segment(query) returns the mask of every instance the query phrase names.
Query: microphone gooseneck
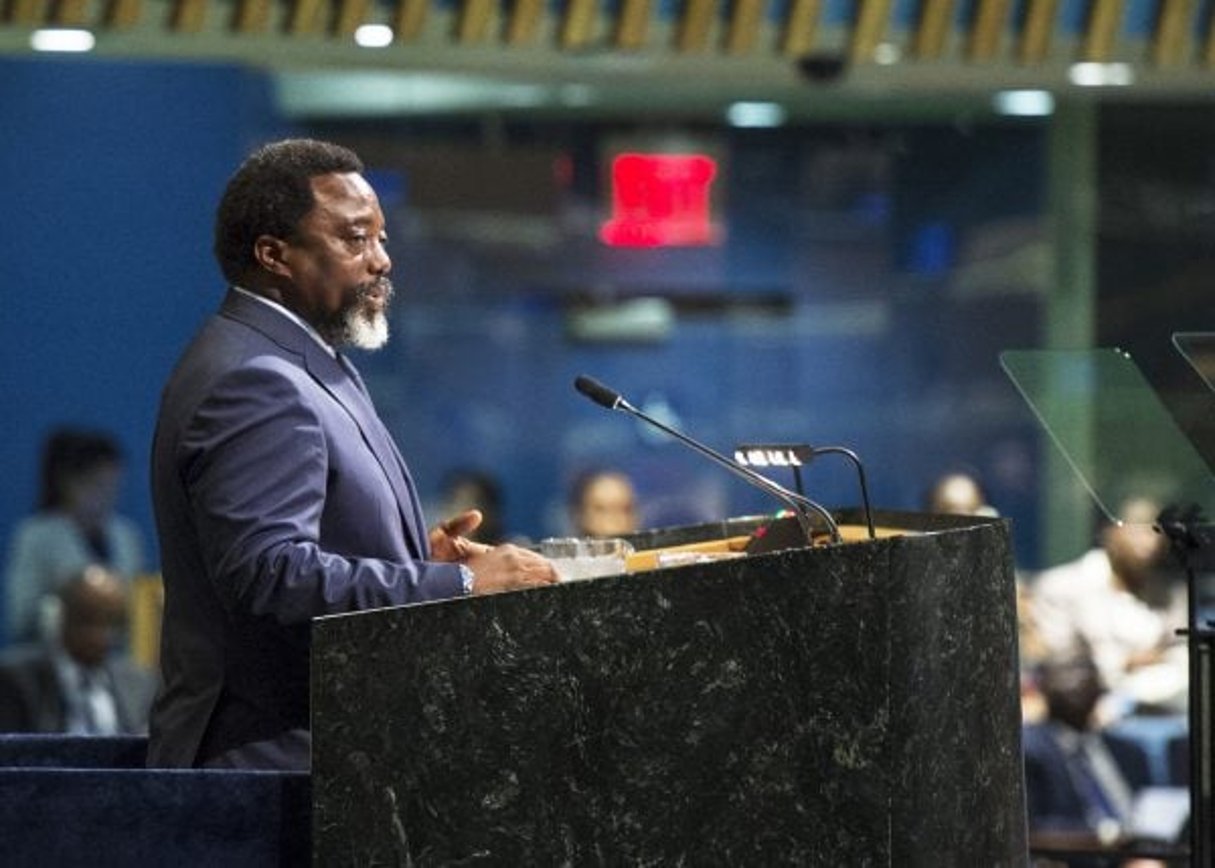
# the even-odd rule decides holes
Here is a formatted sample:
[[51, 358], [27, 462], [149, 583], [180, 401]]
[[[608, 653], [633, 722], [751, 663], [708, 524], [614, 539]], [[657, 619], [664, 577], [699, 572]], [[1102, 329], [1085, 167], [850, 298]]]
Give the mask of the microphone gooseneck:
[[833, 542], [840, 542], [841, 538], [837, 524], [829, 512], [815, 501], [790, 491], [772, 480], [746, 467], [643, 412], [632, 405], [618, 392], [585, 375], [580, 375], [574, 381], [575, 390], [607, 409], [625, 412], [663, 431], [748, 482], [784, 503], [791, 508], [809, 544], [813, 544], [813, 531], [808, 512], [813, 511], [823, 519], [830, 533]]

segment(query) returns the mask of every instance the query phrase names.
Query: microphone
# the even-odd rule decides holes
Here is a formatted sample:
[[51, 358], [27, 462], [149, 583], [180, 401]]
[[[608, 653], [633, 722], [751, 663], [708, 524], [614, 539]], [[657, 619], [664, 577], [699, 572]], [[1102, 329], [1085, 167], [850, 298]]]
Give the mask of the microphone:
[[619, 392], [611, 389], [594, 379], [585, 375], [579, 375], [574, 382], [575, 389], [596, 403], [610, 410], [614, 410], [626, 406], [630, 409], [635, 409], [628, 405]]
[[839, 543], [841, 539], [838, 527], [833, 517], [824, 507], [804, 496], [790, 491], [764, 476], [750, 469], [639, 410], [628, 402], [620, 393], [586, 375], [579, 375], [574, 382], [575, 389], [594, 402], [610, 410], [620, 410], [636, 417], [668, 434], [753, 485], [779, 500], [792, 509], [809, 543], [813, 544], [813, 532], [808, 511], [814, 511], [823, 519], [831, 535], [832, 541]]

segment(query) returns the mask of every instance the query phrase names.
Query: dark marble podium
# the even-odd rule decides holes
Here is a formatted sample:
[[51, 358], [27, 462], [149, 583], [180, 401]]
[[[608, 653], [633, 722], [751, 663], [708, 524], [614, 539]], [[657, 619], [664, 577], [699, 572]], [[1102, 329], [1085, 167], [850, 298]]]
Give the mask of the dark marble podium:
[[[628, 865], [1000, 866], [1027, 864], [1020, 742], [1014, 584], [1007, 522], [886, 513], [877, 522], [911, 534], [618, 576], [520, 592], [318, 619], [313, 630], [313, 844], [315, 865]], [[663, 546], [747, 531], [747, 520], [639, 535], [641, 545]]]

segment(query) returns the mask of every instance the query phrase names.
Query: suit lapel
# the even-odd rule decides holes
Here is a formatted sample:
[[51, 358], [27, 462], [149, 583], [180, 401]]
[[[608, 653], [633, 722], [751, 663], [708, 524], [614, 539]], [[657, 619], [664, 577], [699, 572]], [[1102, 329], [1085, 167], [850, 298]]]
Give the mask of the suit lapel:
[[348, 414], [356, 424], [364, 442], [377, 461], [395, 495], [408, 546], [415, 557], [425, 559], [429, 557], [428, 540], [415, 489], [403, 460], [377, 414], [355, 370], [348, 362], [343, 366], [298, 325], [279, 312], [258, 301], [230, 290], [220, 313], [260, 331], [284, 349], [302, 358], [307, 372]]
[[305, 356], [306, 365], [310, 374], [345, 408], [357, 425], [366, 444], [375, 457], [396, 495], [399, 510], [407, 531], [411, 550], [416, 558], [423, 559], [429, 556], [427, 540], [422, 518], [416, 507], [417, 499], [412, 481], [395, 445], [375, 410], [369, 397], [351, 375], [334, 359], [317, 346], [314, 352], [308, 352]]

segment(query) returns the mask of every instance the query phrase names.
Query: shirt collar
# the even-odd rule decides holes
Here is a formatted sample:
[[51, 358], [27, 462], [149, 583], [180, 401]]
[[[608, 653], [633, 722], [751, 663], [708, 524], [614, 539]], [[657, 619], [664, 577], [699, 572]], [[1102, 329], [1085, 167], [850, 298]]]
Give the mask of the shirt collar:
[[327, 343], [314, 328], [297, 314], [278, 302], [234, 284], [232, 289], [267, 306], [283, 315], [304, 330], [330, 357], [337, 358], [337, 350]]

